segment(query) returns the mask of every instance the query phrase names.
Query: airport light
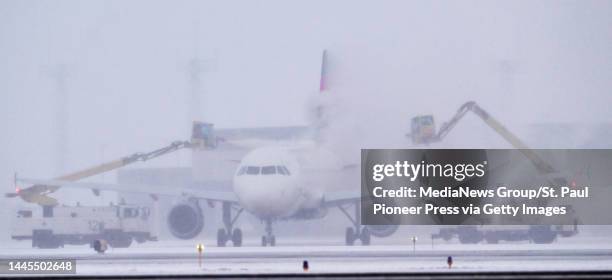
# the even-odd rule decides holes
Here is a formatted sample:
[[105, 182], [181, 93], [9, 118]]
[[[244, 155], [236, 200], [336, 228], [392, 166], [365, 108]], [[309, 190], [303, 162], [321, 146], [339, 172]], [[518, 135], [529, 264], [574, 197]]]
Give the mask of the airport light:
[[416, 241], [418, 240], [417, 236], [413, 236], [411, 240], [412, 240], [413, 244], [413, 254], [416, 250]]
[[201, 269], [202, 265], [202, 254], [204, 249], [204, 245], [202, 243], [198, 243], [196, 247], [198, 254], [198, 260], [199, 266]]

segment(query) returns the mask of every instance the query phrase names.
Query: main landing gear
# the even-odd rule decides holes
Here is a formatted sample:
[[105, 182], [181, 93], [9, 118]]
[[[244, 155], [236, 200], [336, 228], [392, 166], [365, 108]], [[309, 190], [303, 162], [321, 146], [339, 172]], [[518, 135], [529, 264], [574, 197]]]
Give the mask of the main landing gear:
[[361, 214], [359, 202], [355, 202], [354, 205], [354, 217], [348, 212], [346, 208], [341, 205], [338, 207], [352, 223], [354, 227], [347, 227], [345, 234], [345, 241], [346, 245], [350, 246], [354, 245], [356, 240], [361, 240], [361, 245], [370, 245], [371, 235], [367, 227], [361, 226], [360, 222], [361, 218]]
[[236, 213], [234, 217], [232, 217], [232, 204], [229, 202], [222, 202], [222, 213], [224, 228], [220, 228], [217, 232], [217, 247], [225, 247], [227, 242], [230, 241], [233, 243], [234, 247], [240, 247], [242, 244], [242, 232], [240, 228], [232, 228], [240, 214], [245, 210], [241, 207]]

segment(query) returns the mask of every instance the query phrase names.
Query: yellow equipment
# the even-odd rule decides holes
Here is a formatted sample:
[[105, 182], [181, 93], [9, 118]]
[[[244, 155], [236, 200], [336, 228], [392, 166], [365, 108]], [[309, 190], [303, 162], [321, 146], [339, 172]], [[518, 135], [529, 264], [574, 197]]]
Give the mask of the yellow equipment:
[[[175, 141], [166, 146], [147, 153], [136, 153], [129, 156], [98, 165], [58, 177], [53, 180], [62, 181], [76, 181], [81, 179], [111, 171], [139, 161], [146, 161], [184, 148], [205, 149], [212, 149], [216, 148], [218, 142], [218, 138], [215, 133], [214, 126], [212, 123], [201, 122], [195, 121], [193, 124], [191, 141]], [[15, 178], [15, 193], [6, 193], [5, 197], [19, 197], [25, 201], [38, 204], [42, 206], [54, 206], [58, 205], [58, 200], [47, 195], [58, 190], [59, 186], [44, 185], [38, 184], [23, 188], [17, 187], [17, 178]], [[93, 190], [95, 195], [99, 194], [99, 190]]]
[[[414, 144], [426, 144], [441, 141], [469, 111], [481, 118], [486, 124], [500, 135], [516, 149], [520, 151], [552, 185], [569, 185], [566, 177], [558, 172], [553, 166], [544, 160], [515, 135], [472, 100], [462, 105], [450, 121], [442, 124], [440, 130], [436, 133], [432, 115], [418, 116], [412, 119], [410, 136]], [[499, 240], [532, 240], [536, 243], [549, 243], [554, 241], [557, 234], [566, 237], [572, 236], [578, 233], [577, 220], [575, 219], [564, 225], [532, 225], [522, 230], [495, 229], [483, 231], [474, 226], [460, 226], [453, 228], [442, 228], [438, 234], [432, 234], [432, 239], [439, 238], [450, 239], [453, 235], [457, 235], [462, 243], [477, 243], [487, 236], [487, 242], [495, 243]], [[547, 205], [550, 199], [542, 200], [543, 205]]]
[[418, 116], [413, 118], [411, 124], [411, 132], [410, 136], [414, 144], [426, 144], [441, 141], [455, 126], [463, 117], [467, 112], [471, 111], [483, 120], [487, 125], [498, 133], [516, 149], [519, 149], [536, 167], [541, 174], [558, 173], [553, 167], [534, 152], [523, 142], [483, 109], [477, 105], [475, 101], [469, 101], [462, 105], [450, 121], [442, 124], [439, 131], [435, 134], [435, 126], [433, 116], [429, 115]]
[[[191, 147], [191, 143], [188, 141], [175, 141], [169, 145], [147, 153], [138, 153], [102, 164], [55, 178], [55, 180], [62, 181], [75, 181], [123, 167], [132, 163], [139, 161], [146, 161], [183, 148]], [[36, 203], [42, 206], [54, 206], [58, 205], [58, 200], [47, 195], [58, 190], [60, 186], [38, 185], [33, 185], [22, 189], [16, 186], [15, 193], [7, 193], [5, 197], [19, 197], [25, 201], [32, 203]], [[98, 191], [94, 190], [94, 194], [98, 195]]]
[[413, 143], [418, 144], [430, 143], [436, 141], [440, 140], [435, 138], [438, 136], [435, 133], [436, 128], [435, 127], [434, 119], [432, 115], [424, 115], [418, 116], [412, 118], [411, 123], [411, 135]]

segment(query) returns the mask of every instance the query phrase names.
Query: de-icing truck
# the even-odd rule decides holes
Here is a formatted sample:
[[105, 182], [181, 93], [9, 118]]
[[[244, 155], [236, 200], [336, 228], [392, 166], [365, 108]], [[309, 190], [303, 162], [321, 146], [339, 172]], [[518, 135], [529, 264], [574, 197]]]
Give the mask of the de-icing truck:
[[140, 243], [147, 241], [156, 241], [157, 237], [155, 223], [156, 219], [148, 207], [119, 204], [121, 205], [112, 205], [105, 206], [68, 206], [42, 207], [42, 213], [31, 208], [19, 209], [14, 220], [11, 235], [13, 240], [31, 240], [33, 248], [59, 248], [67, 244], [74, 245], [83, 245], [88, 244], [92, 246], [97, 241], [103, 240], [114, 248], [122, 248], [129, 247], [133, 241]]

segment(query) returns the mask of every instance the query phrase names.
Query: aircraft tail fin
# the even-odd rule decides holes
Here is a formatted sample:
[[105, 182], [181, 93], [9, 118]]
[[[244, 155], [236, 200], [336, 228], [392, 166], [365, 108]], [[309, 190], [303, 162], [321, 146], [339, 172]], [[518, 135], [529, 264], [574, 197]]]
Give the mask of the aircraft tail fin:
[[322, 131], [328, 127], [329, 109], [330, 95], [325, 93], [325, 92], [329, 91], [330, 84], [329, 83], [328, 55], [327, 50], [323, 50], [321, 60], [321, 65], [320, 80], [319, 93], [313, 97], [311, 105], [311, 110], [314, 132], [314, 139], [318, 142], [322, 142]]

